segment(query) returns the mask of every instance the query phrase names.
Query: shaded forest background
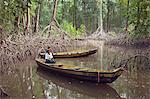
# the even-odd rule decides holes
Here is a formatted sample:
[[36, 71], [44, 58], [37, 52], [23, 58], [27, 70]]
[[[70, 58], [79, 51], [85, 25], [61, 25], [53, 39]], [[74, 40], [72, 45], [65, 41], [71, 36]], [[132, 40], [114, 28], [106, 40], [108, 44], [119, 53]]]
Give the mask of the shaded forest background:
[[[0, 3], [0, 25], [1, 31], [7, 31], [7, 35], [13, 34], [30, 35], [38, 35], [36, 34], [45, 35], [49, 35], [46, 33], [44, 33], [47, 28], [46, 27], [53, 21], [55, 21], [57, 25], [67, 32], [72, 37], [77, 37], [86, 36], [91, 34], [97, 30], [97, 28], [100, 26], [101, 22], [103, 25], [103, 29], [105, 33], [110, 33], [111, 35], [115, 35], [118, 33], [123, 33], [127, 32], [133, 36], [134, 37], [148, 37], [150, 32], [150, 1], [148, 0], [102, 0], [104, 1], [98, 0], [1, 0]], [[53, 32], [56, 36], [58, 32]], [[101, 21], [101, 17], [102, 18], [102, 22]]]

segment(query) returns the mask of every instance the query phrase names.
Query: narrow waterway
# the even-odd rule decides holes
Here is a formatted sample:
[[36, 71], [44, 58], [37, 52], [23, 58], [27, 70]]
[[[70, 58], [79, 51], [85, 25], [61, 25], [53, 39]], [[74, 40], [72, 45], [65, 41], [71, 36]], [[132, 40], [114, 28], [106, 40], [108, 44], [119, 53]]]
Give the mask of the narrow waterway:
[[115, 68], [121, 64], [122, 64], [123, 67], [125, 63], [126, 69], [127, 69], [117, 80], [110, 84], [101, 84], [93, 83], [85, 81], [81, 81], [56, 74], [58, 73], [53, 73], [37, 66], [34, 60], [32, 59], [27, 60], [17, 64], [17, 65], [6, 66], [4, 67], [1, 66], [0, 83], [0, 84], [7, 93], [10, 96], [5, 98], [18, 99], [29, 99], [33, 98], [40, 99], [92, 99], [118, 99], [122, 98], [129, 99], [149, 99], [150, 97], [150, 61], [147, 57], [146, 55], [140, 56], [139, 53], [140, 51], [136, 49], [125, 49], [117, 47], [107, 46], [102, 46], [99, 46], [98, 52], [95, 54], [85, 57], [78, 58], [74, 58], [56, 59], [56, 61], [59, 61], [65, 63], [63, 64], [77, 65], [81, 67], [86, 67], [100, 69], [107, 70]]

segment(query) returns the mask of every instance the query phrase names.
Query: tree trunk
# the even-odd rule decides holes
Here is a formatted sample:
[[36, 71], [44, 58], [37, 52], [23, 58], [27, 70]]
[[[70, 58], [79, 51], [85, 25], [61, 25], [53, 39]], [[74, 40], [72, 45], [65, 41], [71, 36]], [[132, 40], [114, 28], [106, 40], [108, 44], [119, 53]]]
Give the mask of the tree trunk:
[[23, 23], [23, 35], [26, 35], [26, 23], [27, 17], [25, 12], [23, 15], [22, 21]]
[[97, 17], [93, 16], [91, 26], [92, 24], [91, 28], [92, 26], [91, 32], [93, 33], [96, 29], [96, 24], [95, 20], [96, 22], [96, 18]]
[[19, 29], [20, 18], [21, 17], [17, 16], [15, 18], [14, 25], [14, 29], [17, 34]]
[[31, 26], [30, 28], [31, 25], [30, 20], [30, 8], [27, 8], [27, 12], [24, 14], [25, 18], [24, 16], [25, 26], [25, 32], [24, 30], [25, 33], [24, 34], [31, 32], [30, 30]]
[[137, 23], [135, 27], [135, 30], [137, 30], [140, 22], [140, 2], [142, 1], [138, 1], [137, 8]]
[[62, 22], [64, 18], [64, 0], [62, 0]]
[[96, 23], [96, 19], [97, 17], [96, 12], [97, 10], [95, 6], [97, 5], [94, 3], [94, 6], [92, 10], [93, 12], [93, 16], [91, 20], [91, 26], [92, 24], [91, 28], [92, 26], [91, 30], [92, 34], [96, 29], [97, 27]]
[[128, 32], [128, 26], [129, 14], [129, 6], [130, 0], [128, 0], [127, 3], [127, 12], [126, 21], [126, 25], [125, 30], [127, 34]]
[[30, 22], [29, 15], [29, 9], [27, 9], [26, 19], [27, 17], [26, 24], [26, 33], [28, 33], [29, 29], [29, 23], [30, 25], [29, 20]]
[[85, 31], [87, 35], [89, 34], [88, 31], [88, 22], [87, 9], [87, 0], [83, 0], [83, 9], [84, 19]]
[[34, 32], [38, 32], [39, 31], [39, 27], [40, 15], [41, 4], [39, 3], [37, 8], [36, 11], [35, 24]]
[[31, 33], [31, 19], [30, 12], [30, 8], [28, 6], [28, 13], [27, 20], [28, 18], [27, 24], [28, 22], [27, 27], [27, 32], [30, 33]]
[[77, 21], [76, 18], [77, 20], [76, 15], [76, 11], [77, 5], [76, 0], [74, 0], [74, 6], [73, 19], [73, 28], [74, 26], [77, 30]]
[[110, 2], [111, 1], [107, 0], [107, 12], [108, 10], [107, 15], [107, 24], [106, 31], [108, 34], [109, 28], [109, 21], [110, 9]]
[[51, 22], [56, 21], [57, 8], [58, 4], [58, 0], [54, 0], [53, 13], [52, 12]]
[[7, 36], [4, 32], [4, 30], [2, 26], [0, 24], [0, 46], [2, 44], [2, 40], [4, 40]]
[[52, 15], [50, 23], [50, 27], [48, 29], [49, 32], [48, 37], [50, 37], [51, 24], [54, 22], [54, 24], [58, 25], [57, 24], [56, 16], [57, 12], [58, 0], [54, 0], [53, 12]]

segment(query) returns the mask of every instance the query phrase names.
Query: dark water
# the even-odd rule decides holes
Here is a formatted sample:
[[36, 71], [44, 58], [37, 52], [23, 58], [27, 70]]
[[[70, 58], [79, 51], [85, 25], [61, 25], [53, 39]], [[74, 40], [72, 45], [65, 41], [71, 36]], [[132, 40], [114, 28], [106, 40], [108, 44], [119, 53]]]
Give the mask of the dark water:
[[[7, 93], [8, 93], [9, 97], [4, 97], [6, 98], [17, 99], [29, 99], [33, 98], [40, 99], [91, 99], [118, 99], [122, 98], [129, 99], [150, 99], [150, 67], [149, 65], [150, 61], [147, 57], [143, 56], [143, 57], [139, 56], [136, 54], [137, 50], [128, 50], [120, 48], [114, 47], [99, 47], [99, 51], [95, 54], [87, 57], [78, 58], [64, 59], [58, 59], [55, 61], [60, 61], [66, 64], [75, 65], [77, 65], [81, 67], [86, 67], [100, 69], [110, 69], [114, 68], [112, 64], [115, 64], [115, 66], [120, 66], [118, 65], [122, 63], [127, 65], [126, 66], [127, 71], [124, 72], [117, 80], [110, 84], [100, 84], [92, 83], [84, 81], [80, 81], [72, 78], [64, 77], [60, 75], [37, 67], [36, 63], [31, 58], [27, 61], [22, 62], [17, 65], [13, 65], [9, 66], [1, 67], [0, 84]], [[137, 57], [133, 57], [136, 56], [137, 55]]]

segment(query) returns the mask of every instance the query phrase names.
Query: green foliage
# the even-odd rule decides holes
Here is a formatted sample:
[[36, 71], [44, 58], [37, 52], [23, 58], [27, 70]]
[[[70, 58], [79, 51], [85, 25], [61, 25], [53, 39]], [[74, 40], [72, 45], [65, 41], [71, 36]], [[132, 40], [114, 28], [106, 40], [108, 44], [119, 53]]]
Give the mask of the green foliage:
[[40, 24], [41, 28], [43, 29], [49, 24], [51, 15], [52, 15], [52, 9], [51, 11], [52, 7], [51, 2], [48, 2], [44, 0], [43, 3], [41, 11]]
[[12, 29], [12, 25], [10, 20], [13, 19], [14, 19], [14, 12], [16, 9], [16, 8], [12, 1], [0, 1], [0, 11], [1, 9], [0, 14], [0, 23], [3, 28], [7, 31], [10, 31], [8, 30]]
[[137, 0], [139, 1], [132, 1], [131, 4], [131, 11], [129, 15], [130, 21], [129, 19], [131, 26], [132, 24], [132, 28], [131, 35], [134, 37], [147, 37], [149, 34], [149, 30], [148, 30], [150, 27], [150, 7], [148, 6], [150, 3], [150, 1], [146, 0], [142, 1]]
[[19, 0], [1, 0], [0, 3], [0, 22], [4, 29], [8, 32], [9, 32], [13, 31], [15, 27], [14, 25], [16, 21], [15, 19], [16, 17], [20, 17], [20, 28], [23, 24], [22, 22], [21, 24], [22, 20], [23, 19], [21, 19], [24, 13], [26, 13], [28, 8], [30, 9], [30, 12], [31, 16], [35, 16], [35, 11], [36, 7], [37, 3], [36, 5], [36, 0], [31, 0], [33, 1], [29, 0], [25, 1]]
[[34, 0], [32, 0], [30, 4], [29, 4], [31, 11], [32, 12], [30, 12], [32, 16], [35, 16], [35, 12], [37, 7], [37, 2]]
[[129, 9], [128, 7], [129, 12], [127, 14], [127, 6], [128, 0], [118, 0], [118, 3], [122, 6], [118, 8], [121, 8], [123, 13], [122, 13], [125, 18], [124, 20], [126, 20], [126, 17], [130, 18], [128, 19], [129, 23], [128, 31], [129, 31], [132, 37], [137, 37], [135, 38], [143, 37], [147, 37], [149, 34], [149, 30], [148, 30], [150, 26], [150, 5], [149, 7], [150, 1], [148, 0], [129, 0]]
[[115, 32], [108, 32], [108, 34], [114, 37], [118, 36], [117, 35]]
[[76, 28], [72, 26], [72, 23], [67, 23], [65, 20], [61, 25], [63, 29], [69, 33], [72, 37], [77, 38], [75, 37], [79, 37], [83, 35], [84, 35], [85, 29], [84, 31], [84, 26], [82, 24], [81, 27], [76, 30]]
[[[107, 15], [108, 9], [107, 7], [109, 7], [109, 30], [112, 31], [111, 35], [116, 35], [112, 32], [118, 33], [119, 32], [124, 32], [124, 31], [126, 24], [126, 19], [128, 15], [128, 21], [129, 25], [128, 29], [130, 33], [133, 37], [146, 37], [149, 35], [150, 27], [150, 5], [149, 7], [150, 1], [148, 0], [130, 0], [129, 9], [127, 9], [128, 0], [109, 0], [109, 4], [107, 0], [103, 0], [102, 10], [104, 29], [105, 31], [106, 27], [108, 14]], [[99, 24], [100, 13], [101, 9], [100, 7], [101, 5], [100, 0], [63, 0], [63, 3], [59, 0], [58, 5], [57, 11], [57, 15], [56, 19], [67, 32], [69, 32], [72, 37], [78, 37], [83, 35], [85, 31], [84, 28], [85, 23], [87, 23], [87, 31], [90, 33], [94, 32], [97, 28]], [[26, 13], [28, 8], [30, 8], [30, 17], [31, 23], [34, 27], [35, 20], [34, 19], [36, 15], [36, 10], [38, 6], [39, 2], [41, 5], [40, 20], [39, 24], [41, 30], [45, 28], [49, 23], [52, 15], [53, 10], [54, 0], [4, 0], [0, 0], [0, 24], [5, 30], [9, 32], [15, 29], [14, 23], [15, 19], [18, 15], [20, 18], [20, 26], [22, 29], [23, 19], [23, 14]], [[86, 7], [86, 12], [84, 8], [84, 7]], [[85, 14], [86, 16], [86, 21], [85, 18]], [[126, 11], [129, 10], [129, 12]], [[61, 17], [64, 16], [63, 18]], [[58, 33], [53, 33], [56, 34]]]

